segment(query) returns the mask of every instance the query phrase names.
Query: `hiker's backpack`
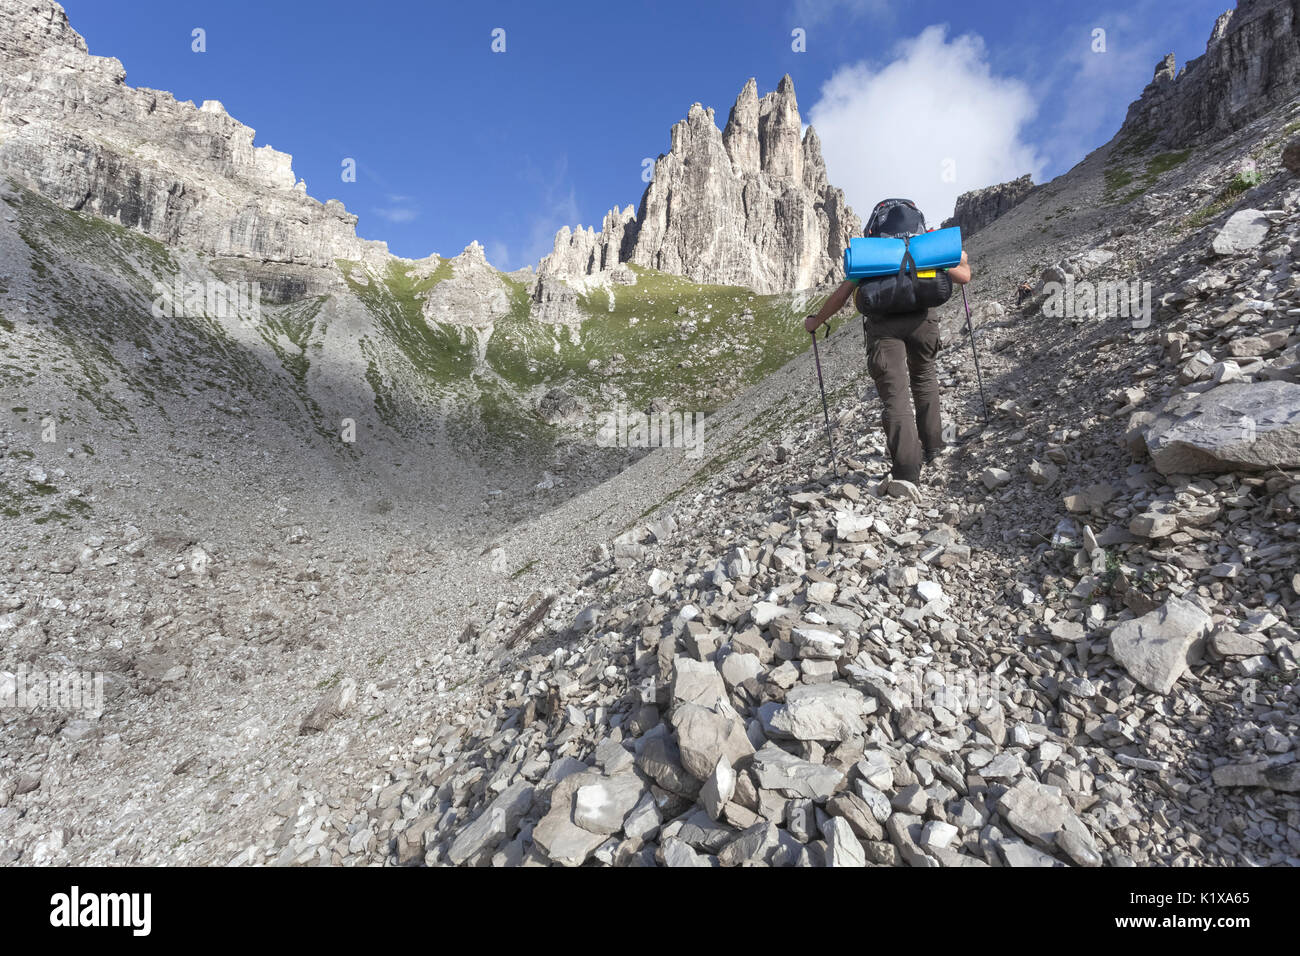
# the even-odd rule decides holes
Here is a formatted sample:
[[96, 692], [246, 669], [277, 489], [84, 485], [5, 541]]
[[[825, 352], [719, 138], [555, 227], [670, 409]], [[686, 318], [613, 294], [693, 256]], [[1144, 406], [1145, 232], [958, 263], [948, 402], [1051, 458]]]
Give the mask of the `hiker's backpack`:
[[[876, 204], [864, 231], [865, 240], [852, 240], [845, 256], [846, 276], [852, 278], [855, 271], [873, 273], [859, 279], [854, 301], [859, 312], [866, 316], [914, 312], [942, 305], [952, 296], [952, 283], [944, 268], [956, 265], [960, 262], [960, 232], [956, 227], [928, 234], [923, 215], [915, 203], [906, 199], [888, 199]], [[934, 237], [923, 244], [928, 247], [920, 268], [910, 246], [913, 239], [921, 236]], [[871, 267], [881, 262], [899, 263], [897, 270], [880, 274], [880, 269]], [[901, 239], [902, 245], [900, 263], [898, 243]], [[954, 237], [956, 258], [952, 257]]]

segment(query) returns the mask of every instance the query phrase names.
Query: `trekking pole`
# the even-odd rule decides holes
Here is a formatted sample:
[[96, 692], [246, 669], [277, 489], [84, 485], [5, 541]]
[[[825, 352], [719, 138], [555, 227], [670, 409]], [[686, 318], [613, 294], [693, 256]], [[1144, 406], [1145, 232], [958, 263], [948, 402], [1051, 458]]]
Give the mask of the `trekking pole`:
[[989, 425], [989, 418], [978, 358], [974, 331], [971, 318], [971, 314], [964, 284], [962, 290], [963, 302], [965, 309], [968, 332], [970, 339], [980, 396], [983, 409], [983, 417], [985, 426]]
[[834, 446], [827, 402], [815, 331], [811, 333], [816, 369], [823, 407], [826, 430], [834, 468], [837, 476], [839, 472], [838, 461]]

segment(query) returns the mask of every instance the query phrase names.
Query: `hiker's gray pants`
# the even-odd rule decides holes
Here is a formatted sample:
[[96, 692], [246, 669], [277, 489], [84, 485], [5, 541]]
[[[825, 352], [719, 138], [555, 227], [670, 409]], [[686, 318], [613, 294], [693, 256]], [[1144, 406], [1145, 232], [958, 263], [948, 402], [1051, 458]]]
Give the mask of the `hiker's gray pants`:
[[894, 478], [918, 482], [924, 458], [943, 447], [939, 391], [936, 362], [940, 347], [938, 320], [928, 311], [867, 318], [868, 366], [883, 405], [882, 421]]

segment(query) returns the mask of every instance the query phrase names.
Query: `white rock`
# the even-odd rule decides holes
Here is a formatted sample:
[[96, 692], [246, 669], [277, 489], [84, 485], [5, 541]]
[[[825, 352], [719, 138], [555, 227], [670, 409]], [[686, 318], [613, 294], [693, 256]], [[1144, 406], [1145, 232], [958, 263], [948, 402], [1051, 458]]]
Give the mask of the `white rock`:
[[1269, 219], [1258, 209], [1242, 209], [1232, 215], [1226, 222], [1212, 241], [1211, 246], [1213, 252], [1218, 255], [1233, 255], [1252, 251], [1263, 243], [1269, 228]]
[[1173, 596], [1161, 607], [1138, 618], [1120, 623], [1112, 631], [1110, 638], [1111, 655], [1137, 681], [1154, 692], [1167, 694], [1187, 669], [1189, 652], [1197, 641], [1205, 635], [1211, 624], [1211, 617], [1193, 603]]

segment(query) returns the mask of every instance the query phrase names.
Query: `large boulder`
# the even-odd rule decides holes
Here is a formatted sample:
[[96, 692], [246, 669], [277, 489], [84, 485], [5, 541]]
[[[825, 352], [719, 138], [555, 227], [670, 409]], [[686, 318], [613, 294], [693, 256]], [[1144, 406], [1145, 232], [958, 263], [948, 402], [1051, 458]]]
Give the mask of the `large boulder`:
[[1300, 385], [1280, 380], [1225, 384], [1204, 392], [1175, 395], [1156, 415], [1143, 432], [1143, 441], [1155, 467], [1163, 474], [1241, 471], [1300, 466]]
[[752, 769], [755, 780], [761, 789], [774, 790], [791, 799], [805, 798], [820, 801], [828, 799], [843, 782], [844, 776], [841, 772], [831, 767], [807, 761], [788, 753], [769, 743], [754, 754]]
[[753, 745], [747, 737], [745, 725], [731, 708], [724, 706], [716, 710], [689, 703], [683, 703], [674, 708], [672, 719], [677, 735], [682, 767], [699, 780], [707, 780], [721, 758], [729, 765], [734, 766], [738, 760], [754, 752]]
[[538, 415], [548, 424], [553, 425], [580, 421], [587, 411], [579, 399], [560, 388], [552, 388], [540, 400], [537, 407]]
[[1161, 607], [1137, 618], [1117, 624], [1110, 636], [1111, 656], [1122, 665], [1132, 678], [1150, 690], [1166, 695], [1186, 670], [1194, 648], [1210, 628], [1211, 618], [1205, 611], [1188, 601], [1176, 597], [1170, 599]]
[[1211, 246], [1214, 253], [1218, 255], [1235, 255], [1251, 252], [1262, 244], [1268, 232], [1269, 221], [1260, 210], [1252, 209], [1243, 209], [1233, 214], [1226, 222], [1212, 241]]
[[452, 863], [459, 866], [492, 850], [503, 840], [511, 838], [518, 830], [520, 821], [533, 807], [535, 788], [525, 780], [519, 780], [502, 792], [481, 812], [475, 820], [461, 830], [449, 848], [447, 856]]

